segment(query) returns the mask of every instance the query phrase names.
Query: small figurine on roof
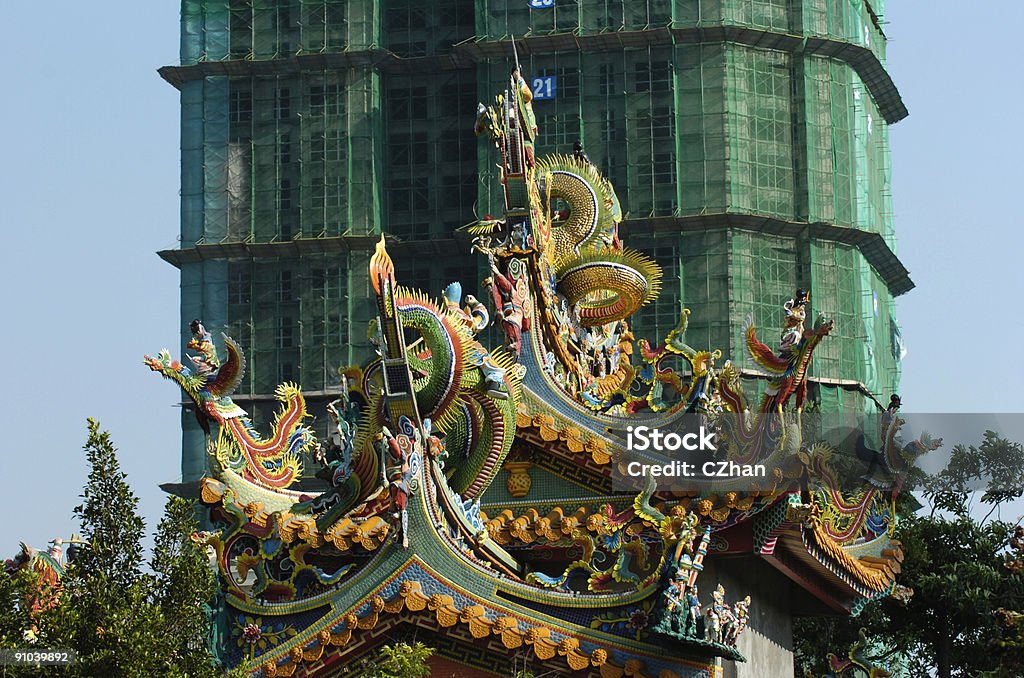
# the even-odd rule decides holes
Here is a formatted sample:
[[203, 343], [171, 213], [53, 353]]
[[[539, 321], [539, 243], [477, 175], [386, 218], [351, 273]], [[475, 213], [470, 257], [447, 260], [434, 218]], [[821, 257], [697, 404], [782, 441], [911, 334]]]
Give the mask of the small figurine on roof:
[[804, 335], [804, 322], [806, 318], [806, 306], [809, 301], [809, 293], [802, 289], [797, 289], [795, 296], [784, 304], [785, 316], [785, 324], [781, 336], [780, 355], [789, 356], [799, 344]]
[[898, 417], [898, 413], [902, 403], [900, 396], [896, 393], [892, 394], [888, 405], [881, 417], [881, 424], [883, 432], [887, 431], [889, 428]]
[[208, 374], [216, 370], [220, 365], [211, 336], [199, 319], [194, 319], [190, 324], [190, 329], [193, 338], [186, 344], [187, 348], [201, 352], [201, 356], [189, 356], [199, 375]]
[[497, 144], [500, 138], [498, 131], [500, 127], [496, 113], [493, 108], [486, 106], [482, 103], [478, 103], [477, 116], [474, 126], [474, 132], [476, 136], [480, 136], [486, 133]]
[[720, 583], [712, 594], [712, 603], [705, 608], [705, 640], [723, 644], [727, 625], [732, 624], [735, 618], [730, 608], [725, 602], [725, 589]]
[[685, 635], [697, 637], [699, 633], [699, 622], [701, 618], [701, 606], [698, 593], [698, 585], [694, 584], [689, 587], [686, 596], [686, 604], [688, 616], [684, 630]]
[[496, 310], [496, 319], [507, 338], [508, 347], [518, 355], [521, 349], [521, 336], [523, 331], [530, 331], [530, 321], [525, 312], [526, 294], [524, 285], [520, 286], [506, 275], [500, 271], [493, 255], [489, 255], [489, 263], [493, 276], [485, 279], [483, 285], [491, 291]]
[[521, 118], [524, 124], [523, 129], [525, 135], [528, 141], [532, 142], [536, 137], [538, 133], [538, 128], [532, 106], [533, 92], [529, 85], [521, 73], [520, 69], [517, 65], [511, 72], [511, 80], [516, 85], [518, 107]]
[[[443, 296], [446, 308], [464, 324], [473, 336], [486, 327], [491, 320], [486, 307], [472, 295], [466, 295], [464, 307], [460, 305], [462, 300], [462, 287], [460, 282], [452, 282], [444, 289]], [[469, 364], [480, 368], [484, 376], [487, 394], [492, 397], [503, 400], [510, 396], [505, 383], [506, 371], [492, 359], [489, 353], [477, 340], [469, 340], [466, 356]]]
[[749, 610], [751, 602], [751, 598], [749, 595], [733, 604], [733, 619], [726, 631], [724, 642], [731, 647], [735, 647], [740, 636], [749, 623]]
[[591, 162], [585, 151], [581, 139], [575, 139], [573, 147], [573, 155], [576, 160], [584, 163], [591, 164]]
[[518, 113], [518, 119], [523, 133], [524, 151], [527, 166], [531, 168], [535, 167], [534, 143], [538, 133], [536, 119], [532, 106], [533, 92], [522, 75], [518, 65], [511, 71], [511, 81], [514, 85], [516, 106]]
[[341, 396], [327, 405], [328, 416], [334, 427], [330, 434], [328, 445], [317, 443], [314, 449], [314, 460], [323, 467], [316, 473], [317, 477], [328, 481], [332, 487], [340, 487], [351, 477], [353, 448], [359, 408], [353, 406], [348, 397], [347, 378], [342, 374]]

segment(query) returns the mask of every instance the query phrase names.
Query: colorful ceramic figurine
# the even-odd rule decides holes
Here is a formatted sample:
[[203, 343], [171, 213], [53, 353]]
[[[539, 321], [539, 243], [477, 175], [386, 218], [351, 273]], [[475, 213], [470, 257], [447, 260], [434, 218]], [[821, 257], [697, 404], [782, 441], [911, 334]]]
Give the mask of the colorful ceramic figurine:
[[785, 321], [781, 336], [780, 355], [788, 356], [799, 343], [804, 333], [804, 324], [806, 317], [806, 306], [809, 300], [809, 293], [799, 288], [794, 297], [784, 303]]

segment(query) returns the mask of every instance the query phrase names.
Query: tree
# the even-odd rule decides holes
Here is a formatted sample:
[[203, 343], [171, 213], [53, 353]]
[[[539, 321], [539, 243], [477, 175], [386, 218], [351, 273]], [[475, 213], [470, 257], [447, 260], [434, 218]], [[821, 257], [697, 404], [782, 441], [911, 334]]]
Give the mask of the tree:
[[[839, 653], [855, 641], [859, 627], [866, 627], [875, 661], [899, 659], [916, 675], [1009, 677], [1024, 675], [1020, 636], [1020, 611], [1024, 609], [1024, 565], [1015, 568], [1022, 532], [1012, 524], [990, 518], [1003, 503], [1024, 493], [1024, 451], [1020, 444], [1008, 441], [988, 430], [979, 447], [956, 446], [946, 469], [925, 482], [923, 493], [933, 507], [929, 514], [904, 517], [895, 535], [903, 544], [905, 557], [898, 583], [912, 590], [912, 596], [891, 596], [868, 605], [859, 617], [851, 619], [804, 619], [795, 624], [798, 676], [805, 670], [820, 676], [825, 671], [823, 645]], [[984, 488], [980, 501], [986, 515], [978, 520], [972, 503], [976, 488]]]
[[127, 477], [121, 468], [108, 432], [100, 430], [99, 423], [91, 417], [88, 421], [89, 435], [84, 449], [90, 470], [81, 498], [83, 502], [74, 508], [74, 515], [80, 520], [82, 534], [89, 547], [83, 550], [76, 562], [76, 567], [89, 572], [91, 576], [103, 579], [106, 584], [126, 589], [137, 583], [142, 577], [144, 522], [138, 511], [138, 498], [127, 483]]
[[380, 654], [373, 665], [360, 674], [361, 678], [428, 678], [432, 673], [427, 661], [433, 654], [433, 650], [422, 643], [416, 642], [412, 645], [402, 642], [391, 645], [382, 646]]
[[32, 623], [28, 613], [28, 608], [21, 603], [26, 599], [26, 595], [34, 586], [34, 578], [29, 572], [19, 572], [12, 575], [8, 573], [6, 567], [0, 567], [0, 648], [19, 648], [25, 646], [24, 635], [25, 631], [30, 628]]
[[962, 516], [955, 519], [913, 517], [898, 532], [906, 551], [903, 582], [914, 590], [914, 595], [903, 605], [884, 605], [891, 627], [899, 630], [906, 643], [905, 648], [921, 670], [935, 668], [940, 678], [956, 675], [976, 675], [981, 671], [999, 669], [998, 657], [991, 652], [993, 640], [999, 635], [993, 612], [1010, 593], [1001, 552], [1008, 543], [1009, 525], [998, 521], [986, 524]]
[[954, 448], [949, 462], [943, 471], [927, 479], [924, 485], [924, 494], [932, 503], [931, 518], [943, 510], [957, 517], [970, 516], [973, 507], [972, 502], [982, 488], [980, 503], [989, 507], [988, 511], [982, 519], [983, 524], [1003, 504], [1024, 495], [1024, 446], [1001, 438], [994, 431], [986, 431], [979, 447], [958, 445]]
[[208, 637], [211, 621], [210, 602], [214, 595], [215, 583], [206, 553], [193, 542], [191, 537], [198, 527], [195, 502], [172, 496], [168, 500], [156, 534], [152, 568], [155, 575], [155, 601], [163, 615], [167, 648], [166, 662], [180, 675], [199, 676], [213, 673]]
[[138, 499], [129, 486], [108, 433], [100, 429], [98, 422], [88, 419], [89, 436], [84, 449], [90, 469], [81, 497], [83, 502], [74, 509], [86, 545], [68, 567], [61, 602], [39, 619], [40, 635], [46, 646], [76, 649], [79, 661], [72, 667], [75, 675], [125, 676], [153, 674], [162, 670], [163, 616], [153, 598], [154, 578], [142, 572], [144, 521], [138, 513]]
[[[38, 638], [38, 647], [75, 650], [79, 656], [76, 664], [60, 669], [61, 675], [127, 677], [150, 675], [203, 677], [217, 675], [205, 640], [209, 623], [201, 608], [212, 592], [212, 579], [204, 554], [189, 538], [196, 525], [192, 503], [172, 497], [159, 527], [151, 573], [144, 572], [142, 538], [146, 527], [138, 512], [138, 499], [128, 484], [109, 436], [90, 418], [88, 439], [84, 449], [90, 468], [80, 504], [74, 509], [86, 544], [67, 566], [55, 604], [33, 611], [30, 603], [40, 592], [26, 568], [11, 577], [0, 573], [0, 643], [6, 647], [23, 647], [25, 643], [16, 637], [32, 626]], [[23, 670], [18, 675], [48, 675], [46, 670]]]

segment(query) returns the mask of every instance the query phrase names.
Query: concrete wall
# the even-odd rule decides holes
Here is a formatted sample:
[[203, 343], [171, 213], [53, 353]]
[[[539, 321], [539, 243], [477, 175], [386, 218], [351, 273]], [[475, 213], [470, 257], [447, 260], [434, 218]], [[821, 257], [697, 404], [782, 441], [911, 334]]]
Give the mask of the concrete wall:
[[707, 605], [717, 585], [722, 584], [725, 589], [725, 602], [731, 605], [747, 595], [751, 595], [750, 623], [738, 642], [737, 648], [748, 660], [744, 663], [722, 660], [723, 678], [790, 678], [795, 674], [792, 646], [791, 582], [757, 556], [709, 558], [704, 571], [698, 580], [701, 602]]

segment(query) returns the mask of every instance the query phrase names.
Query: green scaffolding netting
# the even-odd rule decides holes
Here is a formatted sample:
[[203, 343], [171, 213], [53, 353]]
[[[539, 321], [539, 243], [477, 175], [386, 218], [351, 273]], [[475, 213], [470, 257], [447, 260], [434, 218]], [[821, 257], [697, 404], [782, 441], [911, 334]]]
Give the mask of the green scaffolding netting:
[[[880, 398], [898, 386], [901, 344], [889, 289], [856, 246], [810, 235], [804, 225], [820, 223], [879, 234], [894, 249], [887, 122], [858, 71], [842, 58], [690, 35], [686, 29], [740, 28], [865, 47], [884, 60], [883, 5], [876, 0], [556, 0], [553, 7], [533, 8], [528, 0], [449, 0], [435, 3], [322, 0], [183, 1], [181, 64], [221, 68], [182, 82], [182, 248], [211, 244], [225, 249], [208, 260], [182, 266], [182, 321], [201, 316], [214, 333], [224, 329], [248, 349], [250, 371], [239, 393], [250, 398], [257, 422], [270, 415], [272, 388], [281, 381], [299, 380], [314, 400], [327, 398], [338, 383], [337, 366], [360, 361], [371, 352], [365, 329], [375, 310], [365, 274], [369, 251], [353, 241], [386, 232], [412, 243], [449, 242], [431, 255], [396, 249], [394, 258], [402, 281], [436, 294], [451, 280], [462, 280], [468, 293], [480, 278], [479, 259], [454, 246], [453, 230], [479, 216], [502, 213], [493, 150], [471, 133], [477, 104], [507, 86], [511, 49], [485, 50], [489, 40], [612, 35], [616, 40], [588, 50], [547, 48], [536, 40], [521, 52], [522, 67], [531, 78], [555, 78], [554, 98], [534, 102], [540, 130], [536, 153], [567, 152], [581, 138], [592, 161], [613, 180], [627, 216], [621, 230], [628, 244], [656, 256], [666, 270], [664, 293], [633, 320], [636, 333], [657, 342], [677, 324], [680, 304], [692, 308], [688, 342], [699, 348], [720, 348], [744, 368], [754, 368], [744, 353], [741, 328], [751, 315], [770, 345], [782, 323], [782, 304], [798, 286], [812, 290], [812, 307], [836, 318], [836, 329], [815, 355], [814, 376], [861, 383]], [[822, 388], [820, 398], [829, 408], [863, 408], [864, 400], [852, 390]], [[233, 246], [286, 246], [256, 260]], [[297, 255], [294, 243], [327, 243]], [[740, 226], [725, 217], [748, 217]]]

